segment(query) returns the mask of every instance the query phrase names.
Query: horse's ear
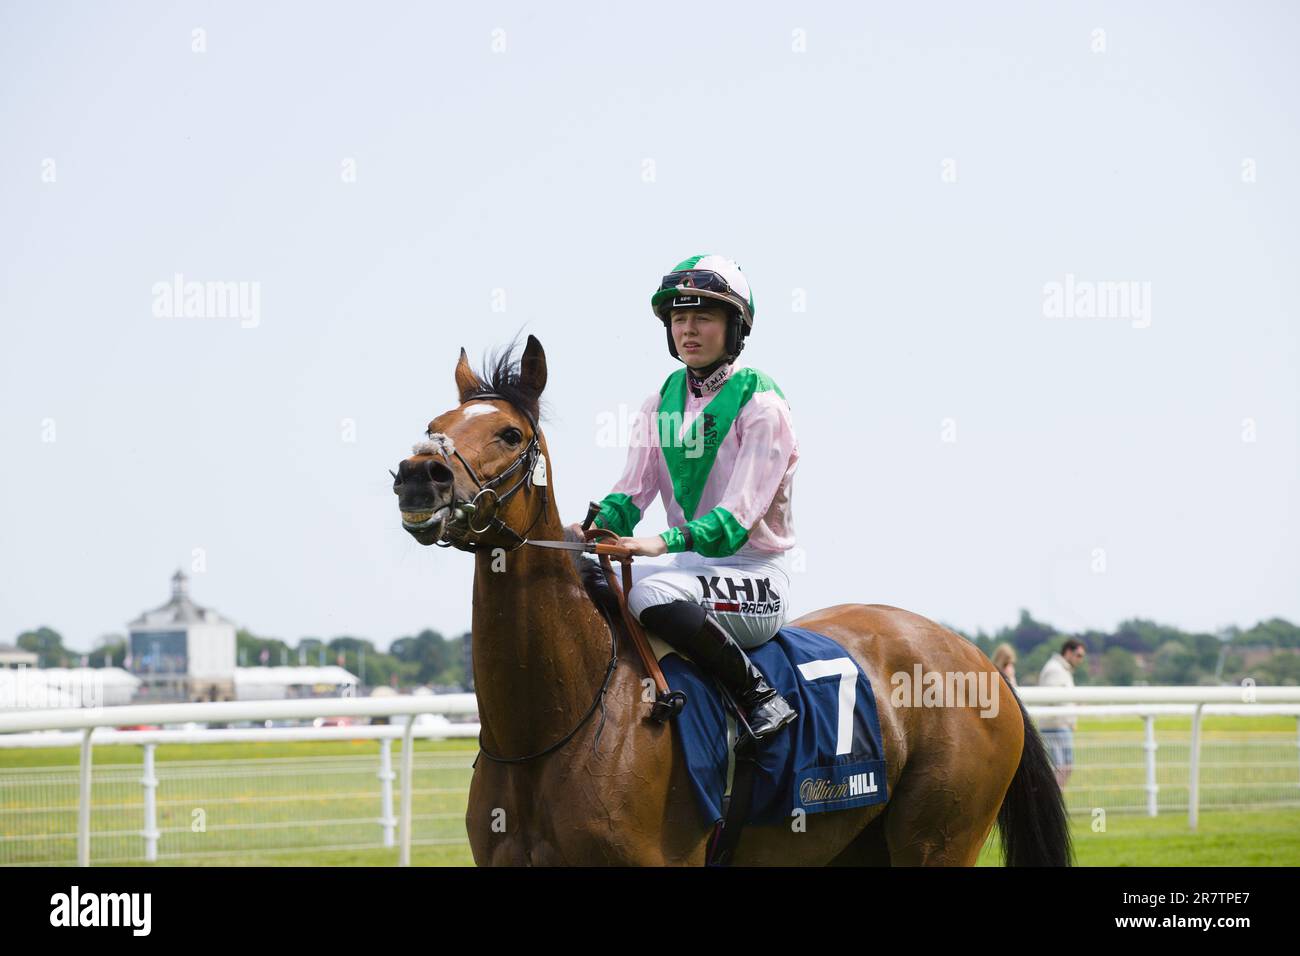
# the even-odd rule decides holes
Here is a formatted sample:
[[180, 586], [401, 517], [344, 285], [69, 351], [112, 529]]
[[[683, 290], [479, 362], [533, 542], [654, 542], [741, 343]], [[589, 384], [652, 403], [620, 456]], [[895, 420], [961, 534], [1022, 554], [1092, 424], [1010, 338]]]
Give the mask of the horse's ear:
[[530, 334], [523, 354], [521, 359], [519, 385], [535, 397], [540, 396], [545, 387], [547, 379], [547, 370], [545, 353], [539, 340]]
[[468, 396], [479, 389], [479, 378], [471, 369], [466, 351], [462, 346], [460, 353], [459, 360], [455, 370], [455, 378], [460, 402], [464, 402]]

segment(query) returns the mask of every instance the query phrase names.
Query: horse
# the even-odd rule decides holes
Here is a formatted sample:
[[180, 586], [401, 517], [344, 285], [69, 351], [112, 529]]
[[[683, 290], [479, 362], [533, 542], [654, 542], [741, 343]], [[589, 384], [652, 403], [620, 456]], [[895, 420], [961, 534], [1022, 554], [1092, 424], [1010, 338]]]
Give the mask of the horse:
[[[424, 438], [392, 473], [403, 527], [420, 543], [474, 553], [472, 660], [482, 733], [465, 815], [467, 838], [477, 865], [703, 865], [712, 828], [696, 805], [672, 722], [652, 721], [643, 664], [587, 593], [574, 552], [524, 546], [527, 540], [566, 539], [554, 494], [549, 450], [538, 424], [548, 372], [542, 344], [531, 334], [518, 360], [514, 341], [475, 373], [463, 347], [454, 374], [459, 404], [430, 421]], [[800, 825], [747, 826], [734, 850], [734, 865], [973, 865], [996, 822], [1006, 865], [1071, 865], [1068, 816], [1043, 745], [1016, 693], [978, 648], [956, 633], [912, 612], [884, 605], [841, 604], [810, 612], [790, 623], [836, 640], [862, 667], [875, 693], [885, 757], [889, 799], [883, 804], [807, 815]], [[970, 706], [916, 706], [897, 692], [897, 675], [919, 671], [983, 675], [999, 695], [994, 716]]]

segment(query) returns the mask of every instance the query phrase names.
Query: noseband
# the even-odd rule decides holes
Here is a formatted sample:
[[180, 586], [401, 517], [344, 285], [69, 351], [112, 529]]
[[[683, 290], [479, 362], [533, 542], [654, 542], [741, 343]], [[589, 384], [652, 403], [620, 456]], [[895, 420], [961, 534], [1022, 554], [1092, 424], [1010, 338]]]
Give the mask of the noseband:
[[[445, 524], [442, 536], [434, 543], [441, 547], [452, 547], [473, 552], [481, 551], [485, 546], [480, 542], [454, 541], [450, 535], [453, 528], [462, 527], [476, 535], [499, 531], [514, 539], [514, 544], [506, 550], [513, 552], [527, 543], [527, 534], [545, 512], [548, 501], [548, 488], [544, 472], [544, 462], [540, 458], [539, 430], [536, 420], [529, 411], [516, 405], [503, 395], [488, 392], [470, 396], [462, 403], [480, 399], [502, 399], [523, 413], [532, 427], [532, 436], [528, 444], [507, 469], [486, 482], [482, 481], [475, 470], [456, 448], [449, 437], [441, 433], [426, 433], [435, 450], [450, 466], [454, 455], [478, 488], [472, 500], [457, 504], [454, 481], [452, 487], [451, 517]], [[543, 472], [536, 485], [541, 491], [541, 508], [523, 535], [518, 534], [497, 516], [497, 512], [523, 487], [534, 487], [540, 462]], [[481, 502], [489, 494], [493, 502], [484, 527], [475, 527], [473, 521], [485, 507]], [[503, 494], [497, 491], [498, 486], [522, 467], [523, 473], [511, 488]]]

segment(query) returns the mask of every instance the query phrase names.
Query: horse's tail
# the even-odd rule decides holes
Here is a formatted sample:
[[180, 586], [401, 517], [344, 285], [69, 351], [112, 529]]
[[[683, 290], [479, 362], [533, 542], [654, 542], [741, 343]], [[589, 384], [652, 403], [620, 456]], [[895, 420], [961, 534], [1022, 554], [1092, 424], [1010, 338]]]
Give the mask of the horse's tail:
[[1074, 859], [1067, 809], [1050, 761], [1040, 737], [1014, 687], [1007, 683], [1020, 708], [1024, 727], [1024, 743], [1019, 763], [999, 811], [997, 821], [1003, 847], [1004, 866], [1071, 866]]

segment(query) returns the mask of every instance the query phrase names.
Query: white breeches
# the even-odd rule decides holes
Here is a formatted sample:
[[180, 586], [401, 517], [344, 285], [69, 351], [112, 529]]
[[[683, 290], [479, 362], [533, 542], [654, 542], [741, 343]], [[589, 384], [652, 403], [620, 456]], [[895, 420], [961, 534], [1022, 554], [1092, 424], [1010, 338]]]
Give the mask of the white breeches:
[[633, 587], [628, 598], [629, 607], [639, 621], [641, 612], [648, 607], [680, 600], [689, 600], [701, 605], [746, 649], [757, 647], [773, 637], [787, 620], [790, 583], [788, 554], [784, 552], [760, 558], [736, 556], [709, 558], [694, 552], [682, 552], [666, 556], [667, 563], [648, 563], [665, 559], [635, 559], [632, 565]]

